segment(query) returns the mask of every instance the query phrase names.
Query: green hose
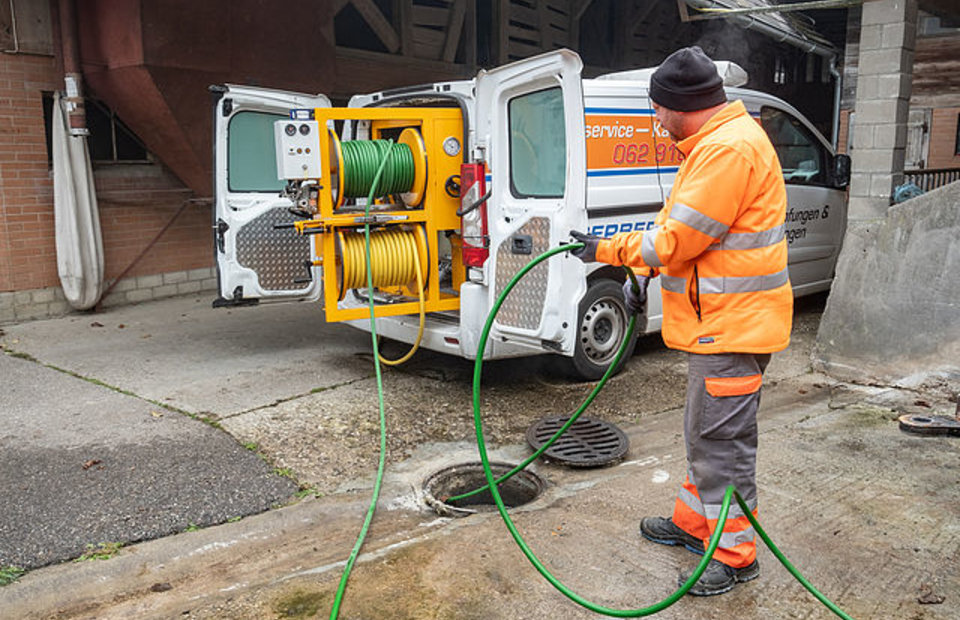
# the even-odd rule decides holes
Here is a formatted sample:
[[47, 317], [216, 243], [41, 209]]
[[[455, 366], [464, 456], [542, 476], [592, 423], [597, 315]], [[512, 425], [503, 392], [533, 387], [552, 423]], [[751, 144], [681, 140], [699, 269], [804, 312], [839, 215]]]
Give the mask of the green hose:
[[[495, 485], [499, 485], [521, 471], [538, 458], [556, 442], [590, 405], [616, 370], [627, 347], [633, 336], [636, 326], [636, 315], [631, 315], [624, 339], [613, 360], [598, 382], [575, 412], [570, 417], [541, 447], [519, 464], [496, 480]], [[443, 503], [449, 503], [459, 501], [481, 493], [489, 488], [489, 484], [467, 492], [446, 498]], [[639, 287], [636, 277], [632, 270], [625, 268], [628, 276], [635, 287]], [[499, 311], [498, 304], [493, 311]], [[475, 390], [478, 389], [475, 376]], [[478, 353], [479, 358], [483, 353]]]
[[[415, 166], [411, 148], [404, 144], [395, 144], [387, 140], [359, 140], [341, 142], [344, 167], [344, 192], [346, 197], [354, 198], [366, 196], [373, 193], [374, 186], [379, 178], [379, 191], [377, 195], [387, 195], [408, 192], [413, 185], [415, 176]], [[383, 164], [385, 160], [389, 162], [384, 168]]]
[[[379, 350], [376, 328], [371, 264], [370, 227], [366, 222], [364, 229], [369, 312], [378, 398], [380, 438], [378, 467], [371, 500], [360, 532], [345, 566], [334, 600], [330, 615], [331, 620], [338, 618], [340, 608], [350, 573], [364, 541], [374, 514], [381, 488], [385, 465], [386, 445], [386, 423]], [[386, 150], [382, 153], [380, 161], [369, 187], [365, 211], [365, 215], [369, 216], [369, 211], [380, 180], [395, 145], [389, 142]]]
[[[523, 553], [539, 572], [560, 592], [575, 602], [592, 611], [614, 617], [642, 617], [662, 611], [684, 596], [704, 572], [718, 545], [731, 503], [731, 498], [735, 496], [744, 513], [767, 546], [795, 578], [822, 603], [842, 619], [853, 620], [810, 584], [777, 548], [753, 516], [751, 511], [732, 485], [726, 489], [714, 533], [700, 562], [685, 583], [670, 596], [649, 607], [630, 610], [618, 610], [594, 604], [568, 588], [548, 571], [523, 540], [508, 514], [497, 485], [524, 468], [553, 444], [592, 402], [616, 368], [633, 334], [636, 317], [631, 317], [626, 336], [615, 358], [599, 382], [570, 419], [537, 451], [522, 463], [499, 479], [494, 477], [485, 445], [480, 414], [480, 387], [482, 372], [483, 352], [494, 320], [507, 296], [520, 279], [539, 263], [559, 253], [582, 247], [581, 243], [573, 243], [547, 251], [530, 262], [513, 277], [499, 296], [489, 314], [480, 339], [473, 377], [473, 411], [478, 448], [487, 482], [486, 487], [452, 498], [447, 501], [468, 497], [488, 488], [508, 529]], [[371, 331], [378, 396], [380, 435], [380, 453], [372, 497], [360, 532], [345, 566], [334, 600], [330, 615], [331, 620], [338, 618], [348, 579], [369, 529], [380, 493], [385, 466], [386, 442], [385, 412], [372, 289], [369, 224], [365, 224], [365, 243]], [[386, 148], [378, 148], [379, 164], [369, 184], [366, 211], [367, 216], [380, 181], [396, 147], [404, 147], [388, 142]], [[354, 171], [363, 171], [363, 177], [371, 168], [369, 149], [355, 150], [348, 146], [359, 163]], [[400, 185], [387, 192], [385, 184], [383, 194], [405, 191]], [[359, 183], [366, 185], [365, 180], [351, 180], [355, 190]], [[401, 171], [389, 180], [393, 183], [404, 175]], [[394, 174], [402, 164], [388, 169]]]
[[[473, 411], [478, 448], [487, 484], [502, 519], [523, 553], [543, 577], [564, 595], [589, 610], [613, 617], [640, 617], [654, 614], [667, 608], [684, 596], [704, 572], [718, 545], [728, 513], [731, 500], [734, 495], [752, 525], [777, 558], [800, 583], [835, 614], [846, 620], [853, 619], [813, 587], [792, 565], [772, 542], [753, 515], [746, 503], [731, 484], [725, 491], [717, 524], [703, 557], [690, 577], [672, 594], [658, 603], [645, 608], [621, 610], [595, 604], [572, 591], [549, 572], [524, 541], [508, 514], [497, 486], [498, 482], [492, 473], [484, 439], [480, 411], [480, 388], [482, 373], [483, 353], [495, 318], [510, 291], [528, 272], [541, 262], [557, 254], [583, 247], [583, 243], [573, 243], [554, 248], [540, 255], [520, 270], [508, 283], [496, 300], [488, 316], [478, 344], [478, 353], [475, 363], [473, 381]], [[630, 341], [625, 339], [617, 358]]]

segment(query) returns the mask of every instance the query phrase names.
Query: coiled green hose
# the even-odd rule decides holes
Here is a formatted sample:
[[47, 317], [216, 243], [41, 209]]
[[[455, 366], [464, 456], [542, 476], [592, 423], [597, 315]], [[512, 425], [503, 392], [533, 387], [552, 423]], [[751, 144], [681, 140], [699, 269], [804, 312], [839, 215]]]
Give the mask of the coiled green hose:
[[[341, 142], [344, 170], [344, 192], [346, 197], [353, 198], [368, 196], [380, 196], [408, 192], [413, 185], [415, 176], [415, 166], [412, 152], [409, 146], [402, 144], [395, 144], [387, 140], [359, 140]], [[377, 193], [373, 193], [376, 173], [382, 170]], [[381, 165], [386, 160], [386, 166]]]

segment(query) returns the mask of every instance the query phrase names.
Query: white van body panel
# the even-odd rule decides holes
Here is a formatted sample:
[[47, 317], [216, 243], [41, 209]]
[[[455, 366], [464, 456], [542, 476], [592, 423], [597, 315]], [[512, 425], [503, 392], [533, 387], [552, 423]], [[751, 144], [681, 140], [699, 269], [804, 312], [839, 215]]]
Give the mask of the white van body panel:
[[[793, 168], [780, 150], [784, 148], [773, 135], [772, 138], [781, 157], [787, 192], [786, 234], [788, 239], [788, 267], [795, 297], [826, 290], [830, 287], [847, 225], [847, 191], [828, 186], [826, 182], [828, 159], [825, 155], [832, 156], [834, 152], [830, 144], [802, 114], [784, 101], [763, 93], [738, 89], [728, 89], [728, 97], [742, 98], [752, 116], [762, 118], [765, 109], [780, 111], [816, 149], [821, 157], [812, 169], [797, 168]], [[814, 180], [815, 173], [820, 175], [821, 181]], [[769, 135], [772, 128], [765, 125]]]
[[[220, 295], [224, 300], [238, 297], [268, 300], [318, 300], [321, 292], [320, 278], [303, 264], [316, 258], [309, 240], [274, 227], [291, 219], [287, 210], [295, 205], [277, 192], [263, 192], [260, 186], [248, 185], [249, 179], [231, 179], [230, 158], [244, 154], [231, 152], [229, 136], [232, 124], [244, 124], [244, 132], [272, 131], [273, 122], [279, 118], [288, 118], [290, 109], [329, 107], [331, 102], [325, 95], [313, 95], [245, 86], [227, 85], [215, 112], [215, 197], [216, 260]], [[274, 169], [263, 171], [266, 178], [272, 173], [275, 186], [281, 185]], [[274, 148], [272, 136], [263, 146]], [[276, 161], [272, 155], [267, 161]]]
[[[492, 194], [487, 204], [490, 256], [485, 267], [491, 276], [487, 281], [487, 308], [492, 306], [514, 272], [540, 253], [563, 243], [572, 229], [584, 229], [588, 219], [582, 207], [586, 200], [584, 119], [580, 56], [561, 49], [480, 73], [476, 80], [476, 141], [473, 148], [483, 152]], [[546, 342], [557, 352], [572, 356], [576, 331], [576, 308], [566, 300], [579, 299], [585, 291], [585, 267], [581, 261], [564, 254], [539, 265], [526, 276], [533, 282], [542, 281], [542, 291], [521, 293], [519, 284], [504, 302], [489, 334], [493, 340], [522, 342], [541, 352]], [[546, 109], [538, 113], [522, 107], [527, 101], [549, 101], [551, 109], [561, 104], [562, 127], [551, 126]], [[518, 258], [508, 246], [516, 234], [532, 237], [535, 250], [530, 258]], [[531, 164], [521, 180], [513, 174], [515, 159]], [[553, 162], [558, 162], [560, 179], [550, 179]]]

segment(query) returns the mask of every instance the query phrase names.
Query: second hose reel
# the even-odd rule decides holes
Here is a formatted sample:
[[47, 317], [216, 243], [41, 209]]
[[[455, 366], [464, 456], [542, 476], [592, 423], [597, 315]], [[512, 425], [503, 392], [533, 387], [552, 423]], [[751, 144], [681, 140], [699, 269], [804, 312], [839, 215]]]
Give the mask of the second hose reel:
[[[370, 232], [371, 273], [374, 287], [385, 290], [394, 289], [398, 294], [405, 291], [415, 295], [418, 280], [425, 289], [428, 282], [429, 251], [423, 225], [409, 226], [393, 226]], [[338, 273], [338, 299], [343, 301], [347, 290], [363, 288], [367, 282], [364, 233], [337, 229], [336, 238]]]

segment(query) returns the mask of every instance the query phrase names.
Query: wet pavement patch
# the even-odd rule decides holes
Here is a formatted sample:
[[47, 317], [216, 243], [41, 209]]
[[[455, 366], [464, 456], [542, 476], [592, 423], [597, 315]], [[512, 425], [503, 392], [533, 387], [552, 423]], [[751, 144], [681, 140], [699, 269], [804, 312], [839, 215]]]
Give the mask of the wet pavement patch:
[[[482, 465], [478, 462], [470, 462], [447, 467], [433, 474], [426, 479], [423, 486], [426, 503], [440, 515], [461, 517], [480, 512], [496, 511], [496, 505], [489, 489], [468, 497], [455, 500], [448, 499], [488, 486]], [[524, 505], [536, 499], [543, 491], [546, 485], [542, 478], [526, 469], [517, 473], [499, 485], [498, 490], [505, 505], [510, 508]], [[514, 465], [503, 463], [491, 463], [490, 467], [496, 479], [514, 469]]]
[[316, 617], [318, 613], [321, 609], [326, 609], [329, 605], [330, 594], [322, 592], [308, 592], [299, 590], [285, 596], [277, 601], [275, 605], [275, 610], [280, 618], [307, 618]]

